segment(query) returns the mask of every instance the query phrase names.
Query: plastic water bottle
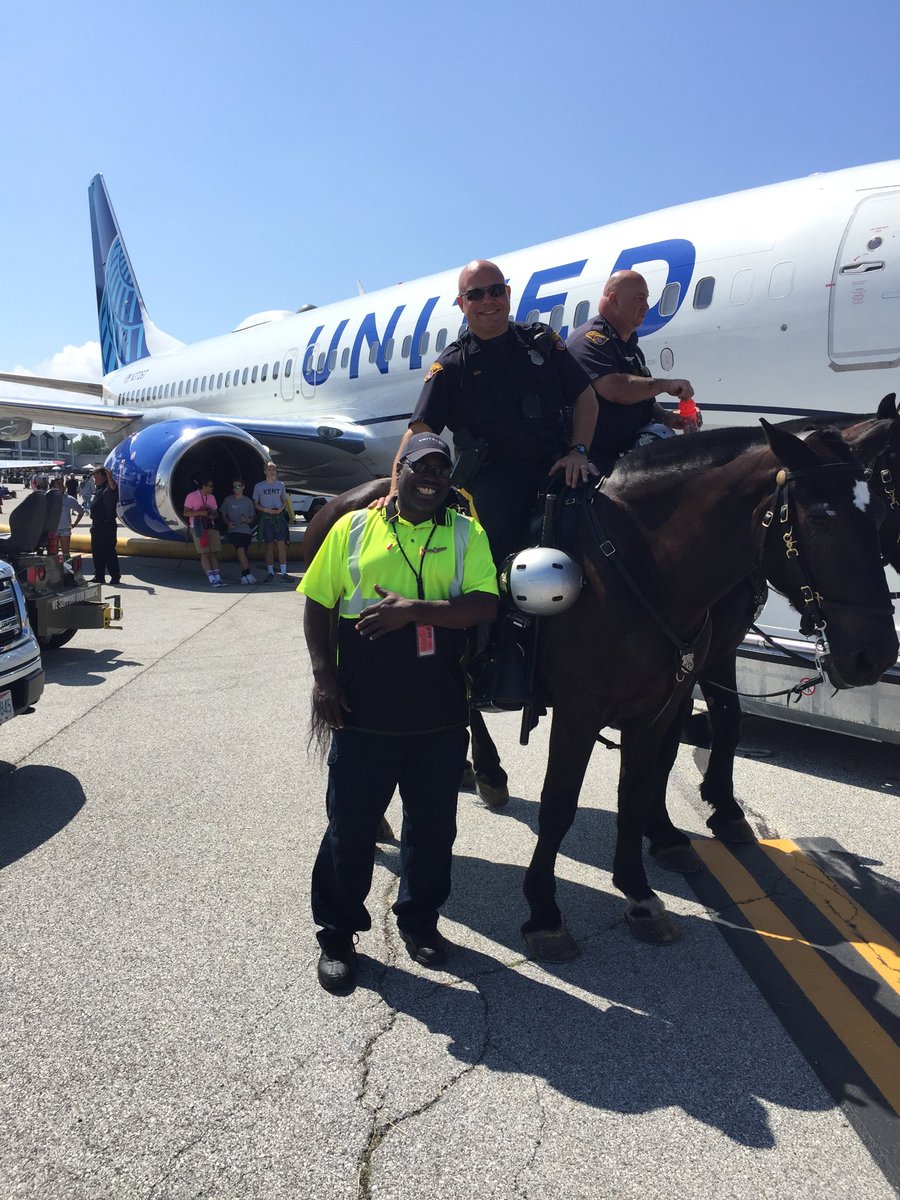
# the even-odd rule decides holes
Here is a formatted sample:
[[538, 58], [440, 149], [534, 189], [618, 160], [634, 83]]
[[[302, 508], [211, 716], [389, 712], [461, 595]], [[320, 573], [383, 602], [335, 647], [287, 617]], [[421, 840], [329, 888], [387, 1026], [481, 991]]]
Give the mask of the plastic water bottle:
[[696, 432], [698, 425], [697, 419], [699, 411], [693, 397], [680, 399], [678, 405], [678, 413], [683, 422], [683, 431], [686, 433]]

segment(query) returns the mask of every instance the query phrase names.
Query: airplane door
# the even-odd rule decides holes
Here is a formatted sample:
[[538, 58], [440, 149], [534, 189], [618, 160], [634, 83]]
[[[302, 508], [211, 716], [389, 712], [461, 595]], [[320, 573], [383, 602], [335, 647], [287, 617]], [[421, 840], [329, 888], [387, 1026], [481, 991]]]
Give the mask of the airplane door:
[[305, 398], [314, 398], [316, 391], [316, 359], [318, 352], [318, 345], [313, 345], [307, 348], [299, 368], [299, 377], [298, 384], [301, 394]]
[[281, 394], [284, 401], [292, 401], [295, 393], [295, 381], [298, 350], [294, 348], [285, 353], [281, 382]]
[[900, 190], [868, 196], [858, 205], [849, 222], [838, 253], [830, 289], [828, 345], [829, 357], [834, 370], [900, 365]]

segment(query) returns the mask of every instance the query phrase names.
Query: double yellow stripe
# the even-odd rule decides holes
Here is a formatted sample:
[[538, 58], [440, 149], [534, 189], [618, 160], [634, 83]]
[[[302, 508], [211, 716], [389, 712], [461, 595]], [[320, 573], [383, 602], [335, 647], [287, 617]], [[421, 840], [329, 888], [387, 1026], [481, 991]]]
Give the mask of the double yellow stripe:
[[[886, 1099], [900, 1117], [900, 1048], [829, 966], [820, 953], [762, 891], [761, 886], [723, 844], [713, 841], [696, 841], [692, 843], [708, 868], [742, 911], [743, 915]], [[790, 841], [775, 840], [759, 844], [784, 874], [815, 905], [874, 971], [900, 994], [900, 945]]]

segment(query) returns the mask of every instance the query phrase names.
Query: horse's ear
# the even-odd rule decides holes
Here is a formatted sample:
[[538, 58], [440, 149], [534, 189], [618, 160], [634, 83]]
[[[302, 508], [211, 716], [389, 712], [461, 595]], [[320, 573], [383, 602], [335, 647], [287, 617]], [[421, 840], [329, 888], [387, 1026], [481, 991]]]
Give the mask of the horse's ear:
[[898, 416], [895, 393], [889, 393], [883, 397], [880, 403], [876, 414], [878, 419], [895, 420]]
[[770, 447], [778, 461], [790, 470], [799, 470], [820, 465], [822, 460], [804, 441], [781, 427], [775, 426], [760, 417], [760, 422]]

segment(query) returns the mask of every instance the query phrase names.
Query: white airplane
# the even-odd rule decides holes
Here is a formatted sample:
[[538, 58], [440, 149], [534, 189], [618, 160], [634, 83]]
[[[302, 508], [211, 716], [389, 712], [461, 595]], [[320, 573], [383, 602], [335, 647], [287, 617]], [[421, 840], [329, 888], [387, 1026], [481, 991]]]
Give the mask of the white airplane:
[[[707, 426], [811, 415], [872, 414], [883, 394], [900, 391], [900, 160], [829, 173], [671, 208], [499, 257], [511, 285], [514, 320], [545, 320], [564, 336], [593, 315], [604, 282], [615, 269], [636, 268], [648, 279], [653, 305], [639, 333], [651, 373], [691, 379]], [[334, 493], [388, 471], [429, 365], [461, 327], [456, 298], [458, 269], [319, 308], [255, 313], [226, 335], [184, 347], [151, 323], [101, 177], [96, 176], [89, 191], [104, 377], [101, 385], [0, 374], [0, 380], [76, 392], [90, 401], [0, 399], [0, 437], [25, 439], [34, 421], [104, 432], [113, 448], [106, 461], [119, 480], [121, 518], [137, 534], [181, 540], [181, 502], [199, 473], [209, 473], [226, 492], [235, 470], [250, 482], [263, 477], [262, 460], [271, 454], [289, 488]], [[842, 693], [831, 703], [821, 692], [802, 706], [751, 702], [750, 709], [900, 742], [900, 663], [878, 687]], [[749, 692], [796, 683], [800, 671], [751, 636], [740, 659], [740, 685]], [[796, 619], [773, 600], [763, 626], [795, 638]]]
[[[113, 448], [107, 462], [119, 479], [122, 521], [137, 533], [165, 538], [182, 538], [181, 503], [199, 469], [227, 488], [234, 469], [250, 480], [262, 477], [261, 461], [270, 453], [291, 490], [332, 493], [386, 472], [413, 409], [425, 370], [461, 327], [456, 298], [457, 269], [323, 307], [254, 313], [225, 335], [186, 346], [158, 330], [147, 311], [101, 176], [94, 177], [89, 192], [104, 377], [99, 385], [0, 374], [0, 380], [84, 394], [91, 401], [0, 399], [0, 437], [27, 438], [34, 420], [102, 431]], [[514, 320], [546, 320], [563, 335], [592, 316], [605, 278], [615, 269], [636, 267], [648, 278], [653, 305], [639, 333], [652, 373], [690, 378], [708, 425], [812, 414], [873, 412], [882, 394], [900, 387], [900, 161], [831, 173], [675, 207], [506, 255], [499, 260], [511, 283]]]

